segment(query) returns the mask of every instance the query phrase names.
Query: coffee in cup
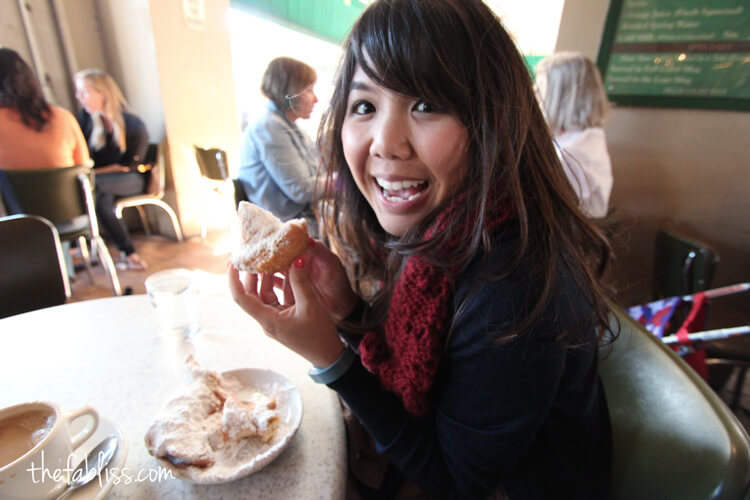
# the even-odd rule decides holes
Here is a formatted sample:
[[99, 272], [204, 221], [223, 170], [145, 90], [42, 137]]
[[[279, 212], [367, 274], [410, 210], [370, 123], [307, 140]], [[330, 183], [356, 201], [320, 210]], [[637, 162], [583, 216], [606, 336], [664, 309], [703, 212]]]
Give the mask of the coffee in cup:
[[[70, 462], [74, 459], [73, 451], [86, 441], [98, 427], [99, 415], [93, 407], [88, 406], [72, 411], [64, 412], [54, 403], [37, 401], [0, 409], [0, 496], [3, 500], [40, 499], [54, 498], [61, 493], [67, 484], [68, 473], [75, 464]], [[69, 425], [72, 421], [85, 416], [90, 417], [89, 422], [77, 435], [71, 436]]]
[[14, 415], [8, 416], [0, 421], [0, 468], [4, 467], [22, 456], [32, 449], [44, 439], [54, 427], [55, 415], [51, 410], [44, 408], [30, 410]]

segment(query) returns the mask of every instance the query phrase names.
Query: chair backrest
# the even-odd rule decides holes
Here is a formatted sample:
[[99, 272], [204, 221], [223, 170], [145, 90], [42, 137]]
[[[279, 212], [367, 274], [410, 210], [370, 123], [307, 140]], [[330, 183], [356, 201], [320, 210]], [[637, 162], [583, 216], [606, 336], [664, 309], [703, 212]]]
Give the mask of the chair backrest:
[[249, 200], [245, 192], [241, 181], [236, 178], [232, 179], [234, 190], [235, 208], [237, 209], [241, 201], [249, 201]]
[[41, 308], [63, 304], [70, 295], [60, 240], [55, 227], [47, 220], [37, 216], [23, 215], [15, 215], [0, 218], [0, 318]]
[[209, 179], [222, 181], [229, 178], [227, 156], [224, 150], [217, 148], [203, 148], [198, 146], [194, 146], [196, 159], [200, 169], [201, 175]]
[[744, 498], [750, 490], [750, 442], [744, 429], [729, 409], [694, 371], [671, 350], [617, 307], [614, 316], [620, 323], [620, 336], [614, 343], [601, 349], [600, 371], [609, 408], [613, 434], [613, 485], [611, 499], [653, 498], [658, 499], [699, 498], [732, 499]]
[[657, 234], [655, 250], [655, 280], [654, 299], [693, 294], [710, 288], [719, 258], [718, 254], [706, 244], [677, 233], [672, 230], [660, 228]]
[[[36, 215], [47, 219], [54, 224], [66, 222], [81, 216], [93, 216], [93, 199], [90, 187], [91, 172], [88, 167], [80, 166], [26, 170], [4, 170], [6, 176], [18, 200], [22, 213]], [[84, 188], [82, 184], [87, 184], [89, 189]]]
[[157, 143], [149, 143], [144, 163], [150, 167], [150, 176], [147, 183], [145, 194], [160, 199], [164, 196], [166, 179], [164, 156], [163, 148]]

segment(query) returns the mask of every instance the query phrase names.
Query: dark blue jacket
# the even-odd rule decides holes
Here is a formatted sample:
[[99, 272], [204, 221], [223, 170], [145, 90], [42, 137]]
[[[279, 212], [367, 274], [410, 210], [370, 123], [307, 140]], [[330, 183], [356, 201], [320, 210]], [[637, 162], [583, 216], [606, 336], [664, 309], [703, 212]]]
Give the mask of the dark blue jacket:
[[[466, 307], [451, 335], [433, 387], [434, 413], [420, 419], [407, 413], [395, 395], [382, 389], [377, 379], [357, 361], [343, 376], [331, 384], [374, 438], [378, 451], [386, 455], [399, 472], [436, 498], [484, 499], [501, 485], [510, 499], [605, 498], [611, 475], [611, 435], [608, 412], [597, 368], [597, 340], [591, 321], [592, 311], [567, 269], [561, 263], [550, 302], [532, 331], [512, 341], [499, 344], [493, 342], [525, 317], [537, 297], [541, 281], [520, 270], [500, 281], [488, 282], [479, 279], [484, 258], [475, 258], [457, 286], [453, 304], [454, 313], [463, 301]], [[509, 248], [517, 238], [512, 229], [499, 237], [492, 252], [493, 261], [510, 258]], [[562, 346], [554, 338], [568, 327], [576, 331], [575, 339]], [[342, 332], [345, 339], [356, 345], [359, 338]]]

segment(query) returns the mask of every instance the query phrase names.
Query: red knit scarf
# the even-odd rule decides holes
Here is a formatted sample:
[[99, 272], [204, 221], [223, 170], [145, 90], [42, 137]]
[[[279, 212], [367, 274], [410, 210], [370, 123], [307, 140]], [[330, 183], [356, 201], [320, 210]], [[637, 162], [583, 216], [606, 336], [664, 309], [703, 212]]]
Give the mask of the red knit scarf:
[[[432, 265], [419, 255], [413, 255], [408, 260], [396, 283], [384, 327], [381, 331], [366, 333], [359, 346], [363, 366], [378, 377], [382, 386], [400, 397], [406, 410], [415, 415], [425, 415], [430, 409], [429, 392], [439, 365], [444, 335], [449, 317], [453, 292], [453, 284], [444, 270]], [[489, 221], [490, 230], [497, 228], [509, 217], [510, 212], [506, 206], [502, 206]], [[463, 237], [467, 237], [470, 227], [446, 243], [447, 249], [455, 249]], [[439, 217], [435, 229], [443, 230], [447, 217]], [[452, 212], [449, 206], [444, 215], [448, 216]]]

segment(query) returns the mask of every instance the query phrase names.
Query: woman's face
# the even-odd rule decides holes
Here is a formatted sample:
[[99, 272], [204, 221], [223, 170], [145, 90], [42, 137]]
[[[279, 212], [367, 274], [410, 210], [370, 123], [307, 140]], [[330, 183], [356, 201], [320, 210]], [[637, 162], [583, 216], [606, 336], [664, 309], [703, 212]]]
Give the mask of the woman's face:
[[300, 119], [309, 119], [313, 109], [318, 100], [314, 92], [314, 83], [313, 83], [300, 92], [294, 97], [290, 111], [293, 116], [293, 120]]
[[458, 118], [420, 99], [395, 93], [373, 82], [359, 66], [355, 72], [349, 92], [347, 109], [342, 128], [342, 141], [345, 157], [356, 184], [374, 211], [380, 223], [387, 232], [395, 236], [402, 235], [453, 194], [468, 171], [470, 157], [468, 152], [469, 136], [468, 131]]
[[83, 79], [76, 79], [76, 97], [80, 103], [88, 113], [92, 113], [103, 112], [106, 99], [105, 94], [96, 89]]

